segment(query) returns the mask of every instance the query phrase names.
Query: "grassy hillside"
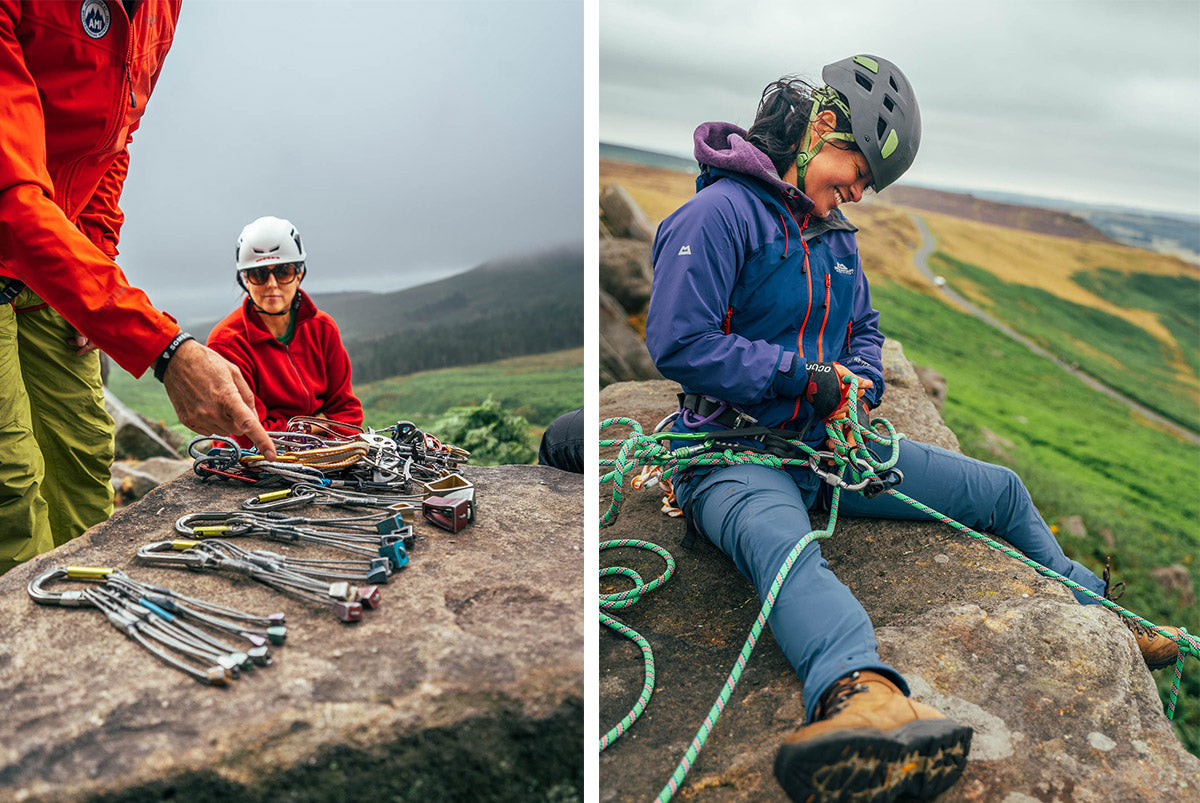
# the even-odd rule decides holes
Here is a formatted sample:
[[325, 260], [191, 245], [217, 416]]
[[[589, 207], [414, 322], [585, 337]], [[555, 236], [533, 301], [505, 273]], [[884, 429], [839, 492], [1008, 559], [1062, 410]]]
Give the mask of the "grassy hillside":
[[[1037, 505], [1052, 524], [1072, 515], [1081, 515], [1089, 534], [1083, 538], [1061, 537], [1065, 551], [1097, 571], [1110, 553], [1117, 578], [1130, 584], [1124, 603], [1153, 621], [1200, 628], [1200, 607], [1157, 585], [1151, 574], [1156, 567], [1183, 566], [1195, 590], [1200, 591], [1200, 458], [1197, 448], [1158, 430], [998, 332], [938, 298], [911, 263], [920, 236], [906, 208], [873, 202], [854, 206], [847, 213], [860, 230], [860, 246], [885, 334], [901, 341], [913, 362], [934, 367], [947, 377], [949, 395], [943, 415], [967, 454], [1014, 468], [1025, 480]], [[1199, 291], [1196, 269], [1174, 258], [1113, 244], [1080, 241], [921, 212], [937, 241], [936, 267], [959, 290], [1000, 319], [1151, 407], [1169, 410], [1196, 428]], [[600, 183], [619, 181], [656, 221], [693, 194], [692, 178], [683, 173], [601, 163]], [[1189, 661], [1177, 729], [1189, 750], [1200, 755], [1200, 671]], [[1170, 672], [1155, 675], [1165, 701]]]
[[[477, 405], [491, 397], [506, 409], [526, 418], [530, 425], [527, 442], [536, 450], [545, 427], [559, 415], [583, 405], [583, 349], [576, 349], [506, 359], [486, 364], [422, 372], [408, 376], [355, 385], [355, 390], [364, 406], [365, 424], [377, 428], [388, 426], [401, 419], [414, 421], [419, 427], [429, 428], [451, 407]], [[161, 420], [187, 438], [195, 434], [179, 423], [160, 383], [148, 375], [139, 380], [116, 368], [109, 375], [109, 387], [126, 405], [154, 420]]]

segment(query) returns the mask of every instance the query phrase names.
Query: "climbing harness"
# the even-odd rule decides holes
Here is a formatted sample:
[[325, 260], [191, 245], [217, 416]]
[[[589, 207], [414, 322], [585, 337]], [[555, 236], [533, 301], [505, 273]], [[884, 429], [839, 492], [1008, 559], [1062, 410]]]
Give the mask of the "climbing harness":
[[[656, 801], [664, 803], [674, 797], [732, 695], [774, 605], [778, 592], [799, 555], [814, 540], [828, 538], [835, 531], [842, 490], [873, 494], [886, 493], [962, 533], [1025, 564], [1043, 576], [1054, 579], [1178, 645], [1179, 652], [1167, 715], [1173, 719], [1184, 660], [1189, 654], [1200, 659], [1200, 639], [1180, 627], [1178, 637], [1014, 550], [936, 511], [894, 488], [904, 478], [896, 468], [902, 436], [884, 417], [861, 423], [858, 418], [858, 378], [851, 373], [842, 380], [851, 386], [846, 417], [826, 421], [826, 431], [833, 450], [819, 452], [797, 439], [788, 442], [798, 456], [781, 456], [752, 442], [723, 440], [726, 436], [750, 434], [746, 429], [717, 433], [704, 432], [692, 433], [663, 431], [679, 412], [667, 417], [648, 436], [636, 420], [624, 417], [605, 419], [599, 427], [626, 426], [633, 432], [627, 439], [601, 439], [600, 447], [619, 447], [615, 459], [599, 461], [602, 467], [612, 467], [599, 481], [612, 483], [612, 501], [600, 517], [601, 529], [614, 523], [624, 500], [623, 480], [639, 466], [657, 472], [657, 480], [670, 482], [681, 471], [750, 464], [779, 468], [800, 467], [811, 469], [833, 489], [827, 526], [804, 535], [789, 552], [763, 599], [761, 609], [717, 698]], [[650, 550], [667, 561], [667, 570], [652, 582], [646, 584], [635, 570], [621, 566], [601, 569], [601, 576], [625, 576], [635, 587], [619, 594], [600, 596], [600, 622], [635, 643], [643, 653], [644, 676], [642, 692], [630, 712], [600, 739], [599, 748], [602, 752], [629, 729], [648, 703], [656, 680], [650, 644], [638, 633], [604, 611], [630, 606], [671, 577], [675, 563], [667, 551], [647, 541], [601, 541], [600, 551], [627, 546]], [[891, 451], [887, 460], [879, 460], [867, 446], [869, 441]], [[684, 444], [672, 450], [671, 441]]]
[[[245, 575], [274, 589], [302, 599], [330, 607], [337, 618], [345, 623], [361, 621], [364, 610], [378, 607], [382, 598], [376, 583], [386, 583], [389, 572], [387, 559], [364, 561], [300, 559], [262, 550], [246, 550], [228, 541], [213, 538], [202, 541], [184, 540], [161, 541], [143, 546], [136, 553], [140, 561], [153, 565], [177, 566], [195, 570], [216, 570]], [[364, 585], [350, 585], [351, 580]]]
[[[68, 607], [92, 607], [102, 612], [113, 626], [164, 662], [209, 685], [226, 685], [245, 671], [272, 663], [268, 644], [282, 644], [286, 637], [283, 613], [258, 616], [176, 593], [166, 588], [143, 583], [118, 570], [109, 568], [68, 566], [51, 569], [35, 577], [28, 585], [29, 596], [38, 604]], [[50, 591], [45, 587], [52, 581], [64, 579], [87, 581], [94, 584], [80, 590]], [[250, 645], [246, 650], [237, 648], [209, 631], [242, 639]]]

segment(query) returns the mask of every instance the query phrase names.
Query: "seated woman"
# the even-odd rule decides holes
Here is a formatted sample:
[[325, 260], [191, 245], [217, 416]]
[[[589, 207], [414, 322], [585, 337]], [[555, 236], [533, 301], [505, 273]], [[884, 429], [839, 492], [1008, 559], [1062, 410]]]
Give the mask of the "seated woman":
[[[241, 305], [213, 328], [207, 344], [239, 368], [254, 395], [258, 418], [267, 431], [283, 431], [289, 419], [296, 416], [318, 416], [357, 426], [363, 423], [362, 405], [351, 388], [351, 364], [333, 318], [316, 308], [309, 296], [298, 288], [305, 273], [305, 253], [299, 233], [289, 221], [269, 216], [248, 223], [237, 240], [236, 279], [248, 296]], [[243, 447], [251, 445], [245, 438], [236, 438]]]

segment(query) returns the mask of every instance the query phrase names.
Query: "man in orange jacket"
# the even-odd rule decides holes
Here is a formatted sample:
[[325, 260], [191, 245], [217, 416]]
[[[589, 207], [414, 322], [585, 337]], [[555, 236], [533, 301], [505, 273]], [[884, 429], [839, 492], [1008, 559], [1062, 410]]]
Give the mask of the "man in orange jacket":
[[114, 261], [123, 217], [118, 203], [128, 166], [128, 145], [155, 84], [175, 30], [181, 0], [86, 0], [60, 3], [0, 1], [0, 572], [68, 540], [111, 514], [112, 422], [104, 410], [97, 347], [136, 377], [151, 368], [163, 383], [182, 423], [201, 433], [243, 434], [271, 458], [275, 451], [255, 415], [252, 395], [236, 368], [183, 332], [173, 318], [153, 307], [145, 293], [131, 285]]

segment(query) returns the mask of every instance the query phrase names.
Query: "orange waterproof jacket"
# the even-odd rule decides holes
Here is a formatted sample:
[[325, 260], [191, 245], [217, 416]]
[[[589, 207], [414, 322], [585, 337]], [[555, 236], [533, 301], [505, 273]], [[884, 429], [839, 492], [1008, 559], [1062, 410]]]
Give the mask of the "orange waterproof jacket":
[[180, 329], [172, 317], [154, 308], [144, 292], [131, 286], [114, 260], [123, 218], [118, 203], [128, 167], [128, 145], [142, 115], [173, 38], [181, 0], [140, 0], [130, 21], [120, 0], [74, 0], [70, 2], [27, 2], [0, 0], [0, 275], [23, 282], [129, 372], [141, 375]]

